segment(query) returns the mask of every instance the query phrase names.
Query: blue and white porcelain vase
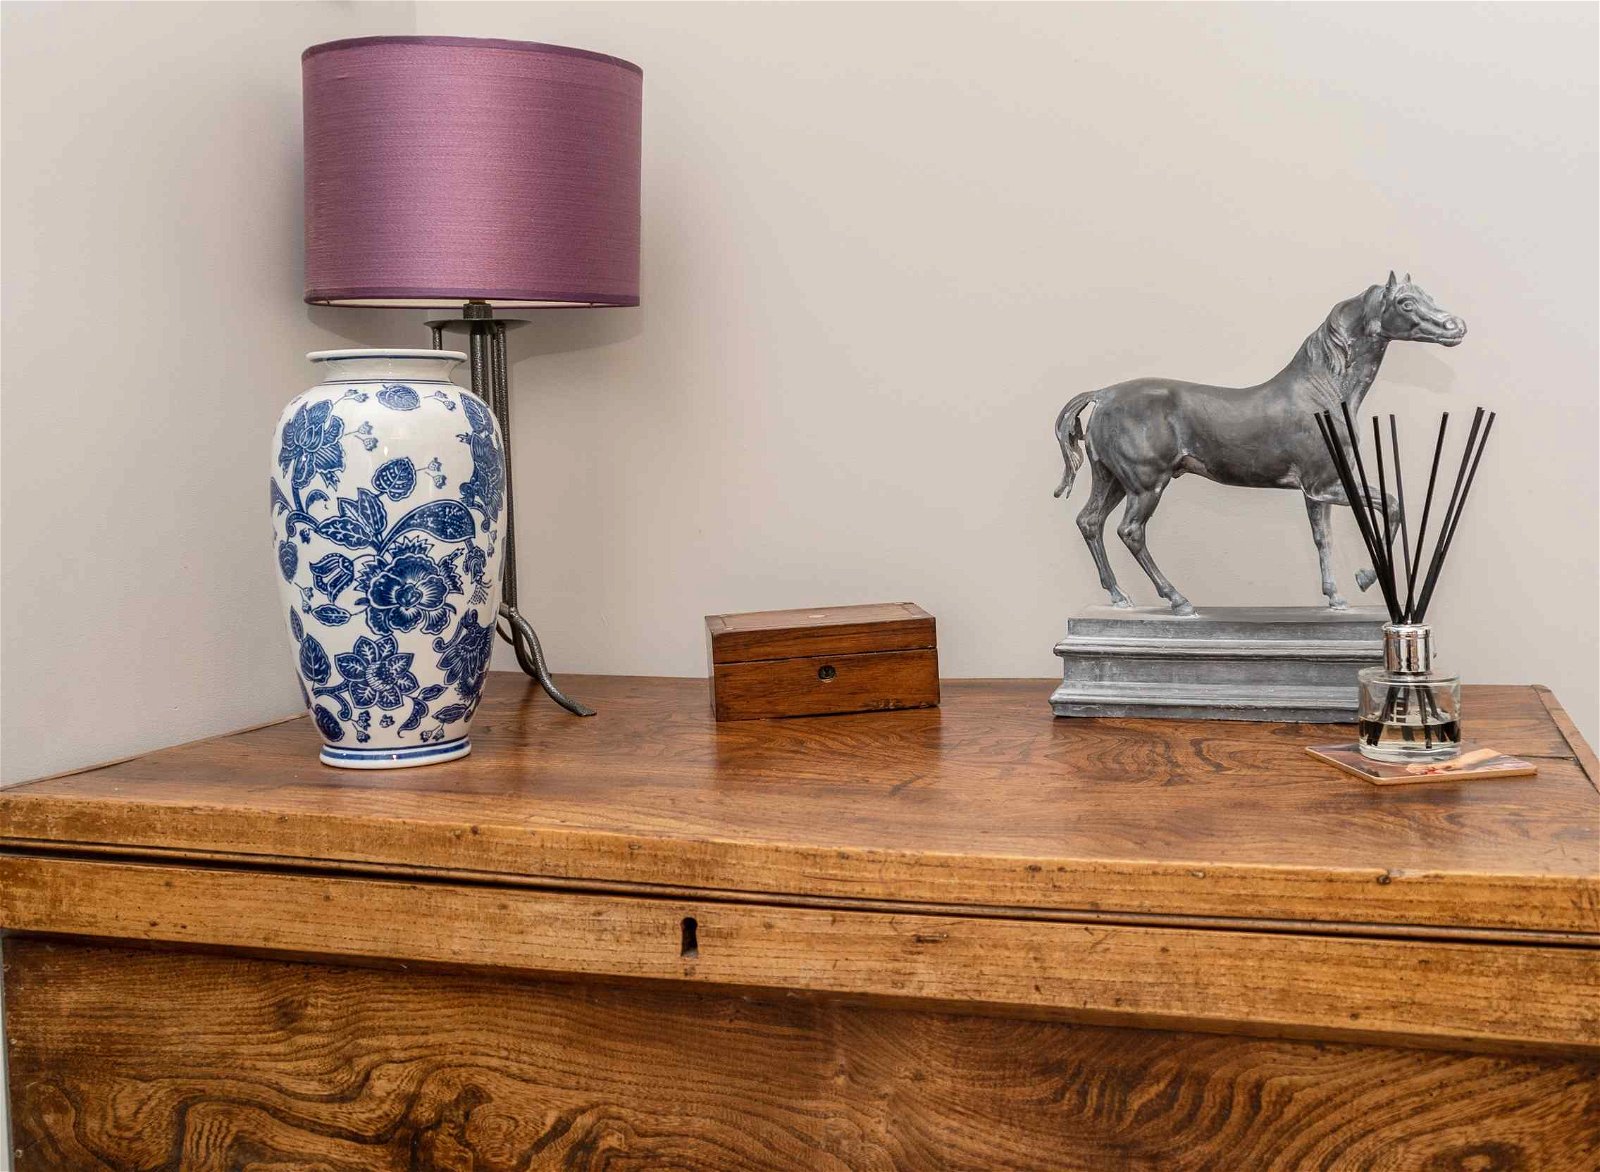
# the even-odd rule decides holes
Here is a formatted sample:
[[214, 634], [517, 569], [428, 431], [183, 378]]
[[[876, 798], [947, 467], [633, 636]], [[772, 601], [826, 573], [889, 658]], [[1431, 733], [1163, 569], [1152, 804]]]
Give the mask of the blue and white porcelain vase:
[[320, 759], [328, 765], [352, 768], [397, 768], [451, 760], [470, 752], [469, 731], [491, 655], [499, 602], [504, 481], [503, 445], [493, 415], [483, 401], [449, 380], [465, 354], [431, 350], [335, 350], [310, 353], [323, 379], [285, 407], [274, 444], [271, 501], [276, 559], [289, 636], [306, 703], [325, 742]]

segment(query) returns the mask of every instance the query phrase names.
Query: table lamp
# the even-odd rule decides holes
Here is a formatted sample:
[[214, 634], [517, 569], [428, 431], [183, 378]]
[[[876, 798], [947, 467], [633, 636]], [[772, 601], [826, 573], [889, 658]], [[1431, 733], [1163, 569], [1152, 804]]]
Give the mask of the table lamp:
[[506, 329], [540, 307], [630, 307], [639, 305], [641, 70], [631, 63], [586, 50], [520, 41], [426, 36], [380, 36], [335, 41], [310, 47], [303, 55], [305, 226], [305, 301], [320, 305], [424, 308], [437, 350], [447, 329], [467, 334], [472, 390], [491, 405], [506, 444], [504, 577], [499, 632], [513, 646], [519, 664], [559, 705], [580, 716], [593, 713], [554, 686], [537, 634], [518, 609]]

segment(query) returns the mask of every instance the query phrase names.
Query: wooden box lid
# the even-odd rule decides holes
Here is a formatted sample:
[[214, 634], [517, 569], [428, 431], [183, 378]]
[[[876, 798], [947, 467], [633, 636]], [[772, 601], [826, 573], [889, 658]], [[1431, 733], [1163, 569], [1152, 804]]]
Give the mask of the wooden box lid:
[[936, 647], [935, 619], [913, 603], [905, 602], [753, 612], [705, 617], [713, 665], [765, 660], [927, 649]]

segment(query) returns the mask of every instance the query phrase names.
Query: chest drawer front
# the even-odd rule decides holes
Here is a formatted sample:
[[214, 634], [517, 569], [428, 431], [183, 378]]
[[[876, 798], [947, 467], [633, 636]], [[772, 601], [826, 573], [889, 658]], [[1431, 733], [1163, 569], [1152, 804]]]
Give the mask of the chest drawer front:
[[1375, 1039], [1406, 1043], [1600, 1050], [1600, 950], [1592, 948], [1351, 937], [642, 897], [355, 876], [279, 873], [29, 856], [0, 857], [0, 927], [17, 931], [356, 960], [391, 960], [625, 980], [652, 980], [1003, 1008], [1084, 1021], [1290, 1036]]
[[676, 986], [603, 986], [514, 975], [321, 964], [42, 940], [11, 940], [6, 957], [15, 1172], [81, 1172], [154, 1168], [414, 1172], [418, 1169], [692, 1168], [700, 1172], [770, 1169], [819, 1172], [929, 1168], [1298, 1172], [1308, 1168], [1592, 1169], [1600, 1165], [1600, 1060], [1590, 1056], [1515, 1056], [1108, 1027], [803, 997], [713, 993]]

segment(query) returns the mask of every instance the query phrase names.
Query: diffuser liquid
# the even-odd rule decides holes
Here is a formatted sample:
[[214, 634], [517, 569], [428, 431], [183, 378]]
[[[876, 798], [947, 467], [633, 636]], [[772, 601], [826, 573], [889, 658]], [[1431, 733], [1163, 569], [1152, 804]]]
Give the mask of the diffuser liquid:
[[1358, 724], [1360, 749], [1364, 755], [1381, 760], [1406, 763], [1425, 760], [1446, 760], [1459, 753], [1461, 737], [1459, 720], [1408, 724], [1385, 722], [1374, 719], [1363, 719]]
[[1460, 752], [1461, 738], [1458, 677], [1429, 672], [1396, 672], [1374, 667], [1360, 672], [1359, 752], [1372, 759], [1392, 763], [1434, 762], [1451, 759]]

